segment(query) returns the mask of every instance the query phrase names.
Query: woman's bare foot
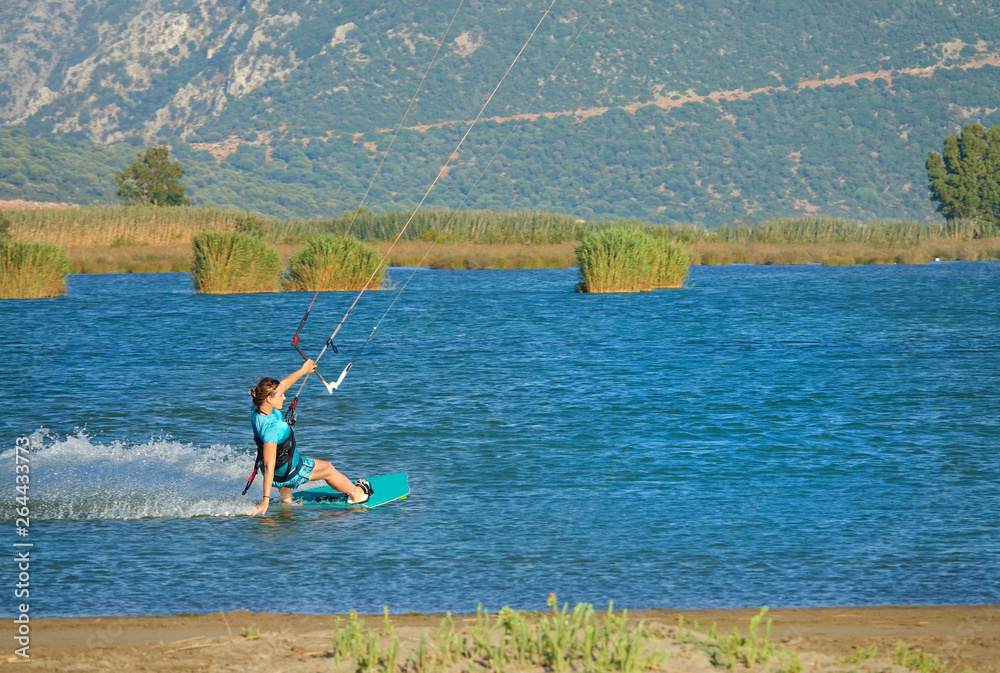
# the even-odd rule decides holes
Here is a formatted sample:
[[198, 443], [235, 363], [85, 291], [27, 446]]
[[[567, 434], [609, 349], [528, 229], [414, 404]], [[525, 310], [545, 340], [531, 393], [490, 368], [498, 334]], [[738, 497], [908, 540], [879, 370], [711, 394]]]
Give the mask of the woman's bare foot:
[[351, 504], [364, 504], [369, 500], [373, 492], [373, 490], [367, 480], [361, 479], [355, 482], [355, 488], [349, 498], [348, 503]]

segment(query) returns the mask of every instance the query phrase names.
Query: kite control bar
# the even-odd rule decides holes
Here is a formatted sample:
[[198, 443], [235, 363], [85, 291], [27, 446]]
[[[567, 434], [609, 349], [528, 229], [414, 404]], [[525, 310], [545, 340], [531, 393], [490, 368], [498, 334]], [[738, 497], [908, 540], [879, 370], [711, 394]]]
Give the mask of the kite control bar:
[[342, 372], [339, 377], [335, 383], [328, 383], [325, 381], [323, 381], [324, 385], [326, 386], [329, 393], [332, 394], [334, 390], [338, 389], [340, 384], [342, 383], [346, 375], [351, 368], [354, 362], [348, 364]]
[[[335, 383], [331, 383], [325, 380], [318, 370], [314, 372], [330, 394], [335, 390], [339, 388], [339, 386], [343, 381], [348, 371], [352, 368], [353, 362], [351, 362], [344, 369]], [[297, 334], [293, 336], [292, 345], [304, 360], [308, 360], [308, 357], [299, 346], [299, 338]], [[332, 349], [334, 353], [338, 353], [338, 349], [332, 342], [332, 340], [328, 340], [327, 345]]]
[[[343, 378], [350, 366], [349, 365], [341, 375], [336, 384], [331, 384], [327, 382], [317, 369], [314, 372], [319, 379], [326, 388], [330, 394], [338, 387]], [[293, 336], [292, 344], [293, 346], [304, 360], [309, 360], [308, 356], [303, 351], [299, 345], [299, 338], [297, 334]], [[331, 343], [329, 344], [335, 354], [338, 352], [336, 346]]]

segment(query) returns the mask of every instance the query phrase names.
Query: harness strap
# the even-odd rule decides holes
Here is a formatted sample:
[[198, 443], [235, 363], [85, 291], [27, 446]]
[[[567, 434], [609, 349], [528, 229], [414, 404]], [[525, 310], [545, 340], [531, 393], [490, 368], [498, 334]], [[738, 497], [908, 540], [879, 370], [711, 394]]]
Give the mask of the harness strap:
[[[276, 448], [274, 481], [285, 481], [293, 474], [295, 451], [297, 446], [291, 426], [289, 438], [278, 444]], [[257, 445], [257, 453], [253, 470], [242, 493], [244, 496], [251, 486], [257, 475], [265, 466], [263, 454], [263, 441], [255, 435], [254, 440]], [[283, 476], [278, 476], [277, 471], [282, 465], [286, 468]], [[283, 462], [280, 458], [283, 454], [286, 458]]]

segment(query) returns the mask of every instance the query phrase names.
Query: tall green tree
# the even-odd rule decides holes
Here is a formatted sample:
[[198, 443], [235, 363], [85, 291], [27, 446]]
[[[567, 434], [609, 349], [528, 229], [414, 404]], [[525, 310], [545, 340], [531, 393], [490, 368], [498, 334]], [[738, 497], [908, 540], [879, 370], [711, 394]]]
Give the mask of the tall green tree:
[[170, 206], [191, 205], [185, 194], [185, 188], [180, 180], [184, 173], [178, 161], [170, 161], [169, 150], [166, 146], [154, 146], [139, 153], [139, 160], [133, 163], [124, 171], [115, 177], [118, 183], [117, 195], [126, 205], [133, 204], [160, 206]]
[[979, 123], [963, 127], [961, 134], [951, 134], [946, 138], [943, 155], [930, 151], [926, 164], [930, 183], [931, 199], [946, 219], [977, 219], [993, 225], [1000, 224], [1000, 125], [995, 125], [987, 131]]

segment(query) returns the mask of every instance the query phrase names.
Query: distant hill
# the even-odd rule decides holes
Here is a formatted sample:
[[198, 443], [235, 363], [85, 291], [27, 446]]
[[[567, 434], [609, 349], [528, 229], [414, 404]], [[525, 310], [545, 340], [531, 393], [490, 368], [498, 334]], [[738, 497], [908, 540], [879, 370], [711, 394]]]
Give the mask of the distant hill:
[[[1000, 123], [995, 93], [1000, 79], [1000, 11], [995, 3], [972, 0], [851, 0], [836, 4], [814, 0], [712, 0], [696, 3], [631, 0], [557, 1], [450, 169], [427, 205], [470, 208], [555, 210], [587, 219], [635, 217], [654, 222], [722, 223], [808, 213], [853, 217], [933, 217], [923, 166], [927, 151], [941, 149], [944, 136], [971, 122]], [[356, 206], [459, 2], [429, 3], [308, 0], [9, 0], [0, 7], [0, 180], [0, 199], [58, 200], [85, 203], [114, 201], [114, 178], [146, 144], [169, 143], [181, 161], [192, 202], [300, 216], [337, 214]], [[466, 0], [366, 205], [377, 212], [414, 206], [550, 3]], [[475, 182], [514, 123], [521, 124], [474, 191]], [[517, 118], [546, 81], [528, 119]], [[576, 39], [554, 77], [546, 79]]]

